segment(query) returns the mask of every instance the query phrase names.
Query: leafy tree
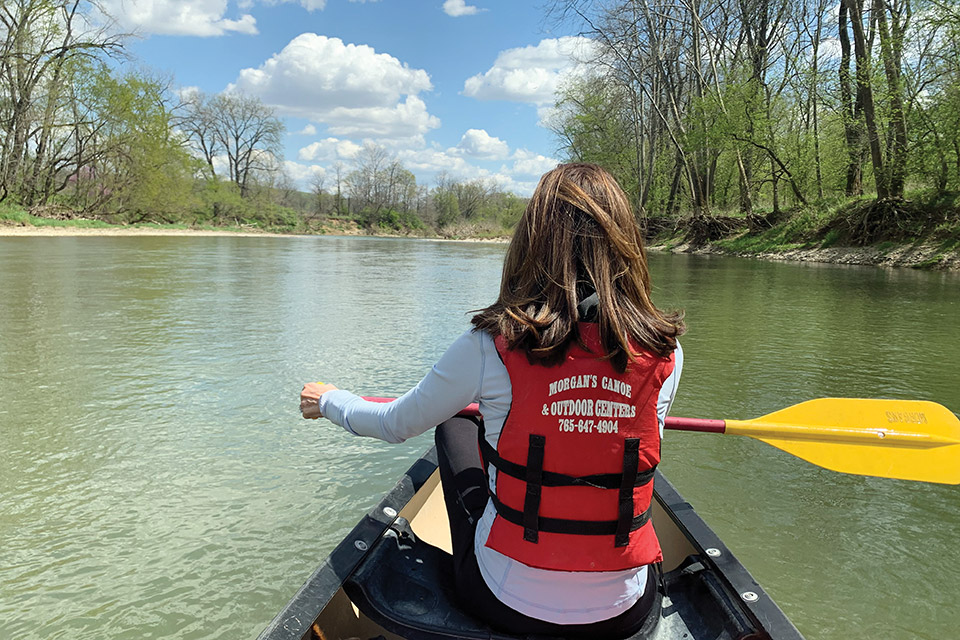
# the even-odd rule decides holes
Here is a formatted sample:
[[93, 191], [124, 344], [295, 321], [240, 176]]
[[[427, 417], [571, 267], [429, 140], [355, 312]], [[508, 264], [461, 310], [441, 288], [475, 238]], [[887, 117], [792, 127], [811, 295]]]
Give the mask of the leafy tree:
[[0, 201], [12, 193], [22, 203], [28, 205], [43, 204], [50, 196], [55, 172], [50, 167], [62, 161], [51, 157], [51, 148], [58, 145], [58, 137], [64, 136], [63, 127], [70, 127], [69, 88], [73, 80], [71, 72], [83, 61], [97, 60], [120, 52], [124, 36], [113, 32], [111, 25], [95, 26], [88, 16], [98, 5], [78, 0], [9, 0], [0, 5], [0, 111]]

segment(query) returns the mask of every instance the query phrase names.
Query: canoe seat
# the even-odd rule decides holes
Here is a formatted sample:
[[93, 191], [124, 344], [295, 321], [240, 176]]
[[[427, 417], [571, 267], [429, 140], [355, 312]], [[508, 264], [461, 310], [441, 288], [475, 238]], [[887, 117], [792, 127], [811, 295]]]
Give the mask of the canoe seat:
[[[385, 629], [407, 640], [448, 640], [452, 639], [513, 640], [533, 640], [535, 636], [513, 636], [493, 630], [480, 621], [460, 610], [454, 598], [452, 556], [445, 552], [416, 538], [406, 521], [399, 517], [391, 528], [386, 531], [354, 574], [343, 583], [346, 593], [361, 612]], [[660, 637], [650, 635], [659, 620], [655, 616], [649, 623], [650, 629], [643, 629], [628, 640], [646, 640]]]

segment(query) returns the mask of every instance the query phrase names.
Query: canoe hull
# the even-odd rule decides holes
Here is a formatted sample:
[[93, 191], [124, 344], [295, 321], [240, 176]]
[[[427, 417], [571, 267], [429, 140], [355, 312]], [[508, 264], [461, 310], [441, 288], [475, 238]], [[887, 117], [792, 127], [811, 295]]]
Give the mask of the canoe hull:
[[[801, 640], [802, 636], [760, 586], [676, 489], [659, 472], [655, 479], [655, 497], [652, 516], [664, 554], [664, 571], [669, 581], [663, 616], [653, 639], [684, 638], [690, 640], [733, 638]], [[405, 638], [387, 630], [355, 606], [344, 588], [386, 534], [394, 537], [408, 523], [417, 539], [449, 552], [450, 540], [435, 454], [433, 448], [417, 460], [379, 504], [366, 514], [260, 635], [258, 640], [326, 640], [358, 638]]]

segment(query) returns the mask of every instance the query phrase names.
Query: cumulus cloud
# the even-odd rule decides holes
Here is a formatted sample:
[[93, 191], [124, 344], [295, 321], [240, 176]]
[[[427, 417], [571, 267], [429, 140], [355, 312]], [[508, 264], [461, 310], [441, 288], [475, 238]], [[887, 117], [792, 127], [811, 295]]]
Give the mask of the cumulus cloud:
[[483, 100], [503, 100], [545, 105], [554, 102], [557, 88], [562, 81], [571, 75], [586, 73], [586, 66], [582, 61], [588, 59], [594, 44], [588, 37], [566, 36], [555, 39], [544, 39], [537, 45], [505, 50], [498, 55], [492, 67], [483, 74], [478, 74], [466, 80], [463, 93], [468, 96]]
[[226, 18], [228, 0], [104, 0], [102, 7], [104, 12], [117, 20], [122, 27], [144, 33], [154, 34], [200, 36], [204, 37], [224, 35], [228, 33], [257, 34], [256, 20], [250, 14], [242, 14], [236, 19]]
[[452, 17], [458, 17], [470, 15], [474, 15], [484, 10], [475, 6], [467, 5], [465, 0], [446, 0], [443, 5], [443, 9], [446, 14]]
[[404, 149], [397, 151], [396, 157], [406, 168], [417, 174], [435, 174], [441, 172], [446, 172], [457, 179], [469, 179], [480, 177], [488, 172], [467, 162], [464, 158], [452, 149], [426, 148], [422, 149]]
[[522, 196], [528, 196], [532, 194], [539, 180], [540, 175], [558, 164], [556, 160], [522, 149], [509, 156], [514, 162], [512, 166], [503, 166], [495, 172], [476, 164], [474, 159], [465, 155], [459, 146], [445, 149], [434, 146], [421, 149], [403, 149], [396, 152], [395, 157], [409, 170], [417, 176], [418, 182], [427, 183], [440, 173], [446, 174], [448, 178], [460, 181], [467, 181], [479, 179], [496, 185], [498, 189], [509, 191]]
[[416, 94], [433, 89], [427, 71], [411, 68], [391, 55], [376, 52], [372, 47], [345, 43], [341, 40], [311, 33], [305, 33], [298, 36], [258, 68], [244, 68], [228, 90], [238, 90], [257, 96], [283, 114], [303, 117], [315, 122], [327, 124], [331, 134], [340, 136], [386, 138], [421, 136], [440, 125], [439, 119], [429, 114], [423, 101]]
[[322, 178], [327, 175], [327, 171], [324, 167], [317, 165], [306, 165], [291, 161], [284, 161], [283, 166], [284, 172], [296, 183], [304, 188], [309, 188], [312, 182], [318, 177]]
[[528, 181], [526, 180], [518, 180], [513, 176], [507, 173], [499, 172], [500, 173], [491, 174], [489, 178], [495, 183], [500, 190], [510, 192], [523, 197], [530, 197], [534, 192], [539, 180]]
[[351, 137], [370, 137], [379, 139], [402, 138], [413, 138], [421, 141], [425, 133], [440, 126], [440, 120], [428, 113], [424, 101], [415, 96], [407, 96], [405, 101], [389, 107], [374, 106], [354, 108], [338, 107], [329, 111], [322, 119], [327, 123], [329, 132], [335, 135]]
[[342, 140], [332, 137], [309, 144], [298, 151], [298, 158], [305, 161], [332, 162], [339, 160], [349, 160], [355, 158], [362, 149], [362, 145], [349, 140]]
[[297, 135], [316, 135], [317, 131], [316, 127], [312, 124], [308, 124], [301, 130], [294, 133]]
[[505, 158], [509, 152], [509, 148], [506, 142], [496, 137], [490, 136], [484, 129], [470, 129], [465, 132], [456, 148], [467, 155], [479, 158], [495, 160]]
[[[512, 157], [514, 164], [508, 173], [529, 176], [539, 176], [546, 172], [555, 168], [560, 162], [556, 159], [547, 157], [525, 149], [517, 149]], [[500, 171], [506, 171], [505, 168]]]

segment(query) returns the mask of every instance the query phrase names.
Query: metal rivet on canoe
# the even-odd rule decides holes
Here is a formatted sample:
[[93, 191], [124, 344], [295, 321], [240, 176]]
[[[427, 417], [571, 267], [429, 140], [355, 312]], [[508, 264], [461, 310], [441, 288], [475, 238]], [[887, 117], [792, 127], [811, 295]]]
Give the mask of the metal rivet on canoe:
[[358, 550], [363, 551], [367, 551], [368, 547], [367, 543], [362, 540], [358, 540], [356, 541], [355, 541], [354, 545]]
[[706, 550], [706, 554], [711, 557], [718, 557], [722, 555], [722, 553], [719, 549], [715, 548], [707, 548]]
[[747, 602], [753, 602], [758, 601], [759, 597], [757, 593], [750, 591], [748, 591], [741, 594], [742, 599]]
[[397, 512], [394, 508], [387, 506], [388, 507], [384, 507], [383, 512], [387, 517], [393, 518], [397, 516]]

